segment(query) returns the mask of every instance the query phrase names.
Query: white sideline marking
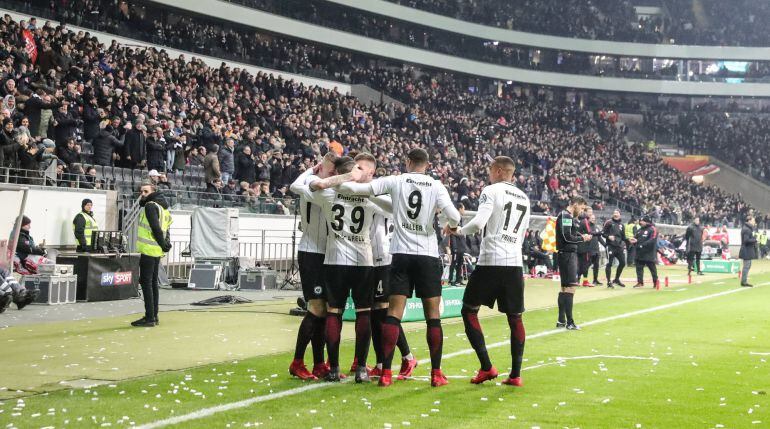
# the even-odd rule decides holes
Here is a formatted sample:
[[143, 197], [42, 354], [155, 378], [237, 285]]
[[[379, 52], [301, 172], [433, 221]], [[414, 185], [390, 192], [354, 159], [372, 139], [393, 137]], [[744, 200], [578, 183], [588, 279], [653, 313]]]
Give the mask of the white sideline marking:
[[770, 352], [750, 352], [749, 354], [751, 355], [766, 356], [770, 356]]
[[[247, 407], [256, 403], [264, 402], [318, 389], [339, 386], [343, 383], [317, 383], [290, 389], [275, 393], [254, 397], [239, 401], [205, 408], [186, 414], [164, 419], [138, 426], [137, 429], [154, 429], [211, 416], [217, 413]], [[580, 326], [590, 326], [672, 308], [691, 303], [698, 302], [731, 294], [752, 290], [752, 288], [738, 288], [684, 300], [658, 306], [585, 322]], [[570, 332], [564, 329], [554, 329], [537, 333], [527, 337], [527, 340]], [[446, 359], [474, 353], [474, 349], [470, 348], [442, 355]], [[502, 341], [487, 345], [487, 349], [500, 347], [509, 345], [509, 341]], [[419, 360], [419, 364], [430, 363], [430, 359]], [[754, 289], [770, 284], [769, 282], [757, 285]]]

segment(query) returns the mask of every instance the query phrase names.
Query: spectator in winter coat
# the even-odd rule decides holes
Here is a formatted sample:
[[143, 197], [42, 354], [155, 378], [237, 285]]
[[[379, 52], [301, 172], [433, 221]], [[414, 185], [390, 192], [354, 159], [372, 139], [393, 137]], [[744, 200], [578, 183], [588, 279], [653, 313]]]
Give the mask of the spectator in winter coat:
[[753, 216], [749, 216], [742, 228], [741, 233], [741, 247], [739, 253], [739, 258], [742, 259], [743, 263], [741, 278], [741, 286], [746, 287], [751, 287], [754, 286], [748, 283], [748, 274], [754, 259], [757, 259], [757, 239], [754, 234], [754, 230], [756, 227], [756, 222]]
[[166, 144], [166, 140], [163, 134], [163, 131], [161, 127], [156, 127], [152, 135], [146, 139], [147, 155], [147, 168], [151, 170], [154, 169], [160, 171], [166, 171], [166, 153], [167, 149]]
[[99, 133], [100, 130], [99, 125], [102, 118], [99, 112], [96, 97], [91, 97], [88, 101], [88, 103], [83, 106], [82, 118], [84, 131], [83, 137], [85, 141], [92, 142]]
[[[50, 118], [51, 110], [58, 108], [58, 102], [49, 95], [45, 94], [44, 90], [39, 90], [24, 102], [24, 112], [31, 122], [29, 128], [34, 138], [39, 136], [48, 137], [45, 132], [48, 127], [48, 119]], [[45, 115], [42, 114], [45, 110]], [[46, 120], [44, 121], [44, 115]]]
[[124, 150], [122, 151], [123, 155], [124, 166], [133, 169], [146, 165], [146, 128], [142, 123], [138, 123], [126, 132]]
[[119, 139], [114, 136], [112, 125], [106, 125], [93, 140], [93, 151], [94, 149], [93, 160], [95, 165], [112, 166], [116, 149], [123, 147], [124, 143], [124, 139]]
[[221, 174], [219, 161], [218, 154], [219, 148], [217, 144], [211, 146], [211, 152], [206, 155], [204, 159], [203, 164], [205, 175], [205, 180], [207, 184], [213, 183], [215, 179], [221, 179]]
[[234, 156], [234, 139], [227, 139], [224, 147], [219, 152], [219, 158], [221, 175], [223, 183], [228, 183], [235, 171]]
[[81, 162], [81, 147], [75, 143], [75, 139], [70, 137], [67, 141], [66, 146], [60, 146], [57, 150], [57, 157], [67, 165]]
[[244, 146], [241, 152], [237, 153], [235, 159], [235, 173], [234, 177], [239, 182], [245, 181], [250, 184], [256, 182], [256, 165], [251, 155], [251, 146]]
[[68, 102], [64, 101], [54, 115], [54, 139], [57, 146], [65, 146], [68, 138], [76, 136], [76, 132], [78, 121], [72, 113], [68, 109]]

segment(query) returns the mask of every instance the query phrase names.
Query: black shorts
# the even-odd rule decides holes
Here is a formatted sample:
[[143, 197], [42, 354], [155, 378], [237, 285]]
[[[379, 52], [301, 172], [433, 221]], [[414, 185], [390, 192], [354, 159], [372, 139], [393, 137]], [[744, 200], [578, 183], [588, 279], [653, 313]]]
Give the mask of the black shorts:
[[394, 254], [391, 262], [390, 283], [390, 294], [411, 297], [413, 293], [419, 298], [431, 298], [441, 296], [441, 279], [443, 272], [443, 267], [440, 259], [436, 257], [421, 255]]
[[299, 267], [300, 280], [302, 285], [303, 296], [306, 301], [313, 299], [326, 299], [325, 291], [324, 264], [325, 255], [321, 253], [315, 253], [300, 251], [297, 254], [297, 260]]
[[390, 265], [373, 267], [369, 277], [372, 289], [374, 290], [374, 302], [387, 303], [390, 295]]
[[465, 305], [475, 307], [483, 305], [493, 308], [496, 301], [500, 312], [511, 314], [524, 313], [524, 280], [522, 267], [492, 266], [478, 266], [471, 274], [464, 292], [463, 301]]
[[558, 255], [558, 265], [560, 276], [561, 287], [569, 287], [578, 286], [578, 261], [577, 254], [573, 252], [560, 252]]
[[373, 267], [332, 265], [325, 266], [326, 282], [326, 298], [329, 306], [333, 308], [345, 309], [348, 297], [352, 296], [355, 308], [358, 309], [371, 308], [373, 304], [374, 292], [370, 278]]

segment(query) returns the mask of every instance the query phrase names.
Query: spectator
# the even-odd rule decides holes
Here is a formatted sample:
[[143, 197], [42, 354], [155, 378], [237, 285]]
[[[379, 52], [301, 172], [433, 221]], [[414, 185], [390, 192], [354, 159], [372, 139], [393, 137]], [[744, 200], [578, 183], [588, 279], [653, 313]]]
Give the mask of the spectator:
[[234, 140], [230, 138], [225, 140], [225, 146], [220, 150], [218, 155], [219, 157], [220, 170], [223, 183], [227, 183], [233, 175], [235, 171], [234, 154]]
[[68, 138], [75, 138], [77, 129], [78, 121], [69, 109], [69, 102], [65, 100], [61, 104], [56, 112], [53, 116], [54, 122], [54, 139], [57, 146], [65, 146]]
[[[100, 130], [98, 134], [94, 139], [92, 144], [94, 149], [93, 161], [95, 165], [110, 166], [114, 165], [114, 161], [116, 156], [116, 150], [122, 148], [124, 144], [124, 139], [119, 139], [114, 136], [112, 125], [108, 124], [104, 128]], [[68, 139], [74, 139], [72, 136]]]
[[153, 128], [153, 133], [146, 139], [147, 157], [147, 168], [162, 171], [166, 171], [166, 150], [167, 152], [166, 140], [163, 134], [163, 130], [160, 126]]
[[217, 144], [213, 144], [209, 153], [205, 157], [203, 163], [204, 170], [205, 176], [205, 180], [207, 184], [211, 184], [217, 179], [221, 179], [221, 173], [218, 155], [219, 148]]
[[256, 164], [252, 157], [251, 147], [247, 145], [242, 147], [242, 151], [236, 154], [235, 159], [235, 173], [234, 178], [240, 182], [253, 183], [257, 181], [257, 175]]
[[125, 144], [123, 152], [124, 166], [128, 168], [135, 169], [146, 166], [146, 139], [147, 137], [146, 128], [141, 121], [137, 121], [136, 125], [127, 131], [125, 137]]

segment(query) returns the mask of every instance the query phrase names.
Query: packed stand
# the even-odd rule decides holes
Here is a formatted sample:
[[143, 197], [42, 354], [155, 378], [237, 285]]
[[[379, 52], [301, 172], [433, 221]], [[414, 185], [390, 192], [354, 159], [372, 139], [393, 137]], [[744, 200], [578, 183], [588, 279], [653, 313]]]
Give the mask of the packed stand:
[[[519, 164], [519, 184], [535, 200], [536, 212], [557, 213], [571, 194], [578, 193], [611, 198], [630, 207], [659, 212], [668, 219], [687, 221], [705, 200], [704, 207], [715, 218], [741, 216], [742, 204], [724, 204], [714, 188], [694, 186], [640, 147], [626, 148], [621, 131], [606, 120], [570, 105], [563, 107], [548, 101], [545, 93], [498, 96], [471, 92], [451, 75], [437, 72], [432, 79], [418, 70], [377, 71], [365, 78], [375, 80], [407, 101], [406, 105], [365, 106], [350, 96], [261, 74], [255, 76], [226, 66], [211, 68], [197, 60], [173, 59], [156, 50], [100, 45], [96, 40], [61, 28], [30, 22], [23, 23], [35, 36], [40, 52], [34, 67], [12, 36], [22, 30], [6, 16], [0, 28], [10, 42], [6, 50], [12, 61], [2, 82], [3, 96], [12, 95], [23, 111], [38, 105], [57, 111], [52, 133], [42, 133], [37, 116], [30, 114], [33, 138], [52, 138], [61, 159], [77, 152], [78, 142], [91, 142], [94, 164], [144, 170], [164, 188], [174, 187], [162, 174], [203, 167], [207, 198], [222, 202], [252, 206], [267, 203], [278, 212], [286, 212], [289, 203], [287, 185], [326, 151], [368, 150], [377, 157], [381, 175], [401, 172], [405, 152], [416, 143], [428, 148], [434, 161], [432, 171], [450, 187], [456, 200], [474, 210], [485, 179], [486, 156], [511, 155]], [[19, 82], [11, 76], [21, 70], [27, 72]]]

